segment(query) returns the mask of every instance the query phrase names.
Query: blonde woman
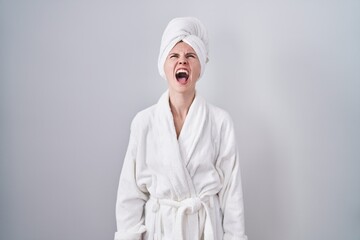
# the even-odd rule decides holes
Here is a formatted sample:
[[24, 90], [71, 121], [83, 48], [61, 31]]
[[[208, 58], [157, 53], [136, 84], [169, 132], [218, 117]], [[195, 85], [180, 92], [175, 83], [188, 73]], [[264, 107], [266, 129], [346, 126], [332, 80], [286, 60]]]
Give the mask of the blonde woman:
[[122, 170], [119, 184], [116, 208], [117, 229], [115, 240], [145, 239], [185, 240], [219, 240], [223, 239], [246, 240], [244, 225], [244, 213], [239, 161], [235, 139], [235, 134], [231, 118], [225, 111], [206, 102], [196, 91], [196, 84], [203, 74], [208, 58], [208, 35], [202, 23], [197, 18], [188, 17], [184, 18], [176, 18], [170, 21], [163, 34], [158, 62], [159, 74], [168, 81], [168, 89], [160, 98], [156, 104], [138, 113], [132, 121], [130, 139]]

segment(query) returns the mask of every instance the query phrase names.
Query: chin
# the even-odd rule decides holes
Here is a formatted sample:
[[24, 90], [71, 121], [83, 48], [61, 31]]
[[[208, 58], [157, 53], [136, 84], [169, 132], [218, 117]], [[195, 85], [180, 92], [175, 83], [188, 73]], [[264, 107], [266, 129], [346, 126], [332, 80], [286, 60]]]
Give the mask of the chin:
[[190, 86], [186, 87], [188, 86], [179, 86], [181, 87], [171, 88], [172, 91], [183, 94], [191, 93], [195, 92], [195, 88], [194, 88]]

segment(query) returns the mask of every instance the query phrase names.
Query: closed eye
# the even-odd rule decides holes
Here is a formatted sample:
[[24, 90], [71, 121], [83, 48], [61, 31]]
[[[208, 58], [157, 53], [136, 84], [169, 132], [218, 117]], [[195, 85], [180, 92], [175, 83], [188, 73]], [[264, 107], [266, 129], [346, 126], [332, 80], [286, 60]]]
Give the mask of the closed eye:
[[197, 58], [197, 55], [194, 53], [189, 53], [185, 55], [187, 56], [185, 57], [190, 58]]
[[178, 58], [179, 56], [179, 54], [173, 53], [174, 54], [170, 54], [169, 58]]

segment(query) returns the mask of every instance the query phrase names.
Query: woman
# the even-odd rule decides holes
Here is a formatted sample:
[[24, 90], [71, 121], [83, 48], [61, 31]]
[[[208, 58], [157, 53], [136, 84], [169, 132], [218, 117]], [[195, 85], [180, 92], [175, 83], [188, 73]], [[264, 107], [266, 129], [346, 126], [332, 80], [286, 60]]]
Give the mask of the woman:
[[243, 201], [240, 176], [239, 160], [237, 154], [233, 124], [229, 116], [225, 111], [207, 103], [195, 92], [196, 83], [203, 74], [208, 57], [208, 39], [206, 30], [198, 19], [189, 17], [172, 19], [163, 33], [158, 63], [159, 73], [168, 81], [168, 89], [161, 97], [158, 103], [138, 113], [131, 124], [131, 135], [120, 178], [116, 207], [117, 231], [115, 235], [116, 240], [124, 239], [128, 240], [139, 239], [194, 240], [198, 239], [213, 240], [230, 239], [245, 240]]

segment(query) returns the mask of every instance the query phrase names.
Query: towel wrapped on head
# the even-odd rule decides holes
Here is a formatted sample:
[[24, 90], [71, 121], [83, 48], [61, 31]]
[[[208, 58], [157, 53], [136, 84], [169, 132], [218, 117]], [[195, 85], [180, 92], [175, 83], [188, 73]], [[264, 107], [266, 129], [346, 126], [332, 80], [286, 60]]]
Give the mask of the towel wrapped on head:
[[201, 77], [205, 69], [205, 66], [208, 61], [208, 36], [207, 31], [203, 24], [196, 18], [192, 17], [184, 17], [180, 18], [176, 18], [170, 21], [164, 31], [162, 38], [159, 56], [158, 61], [158, 69], [161, 76], [166, 79], [164, 68], [164, 64], [167, 57], [171, 50], [178, 42], [182, 41], [186, 43], [192, 47], [196, 53], [199, 59], [201, 67], [201, 71], [200, 76]]

